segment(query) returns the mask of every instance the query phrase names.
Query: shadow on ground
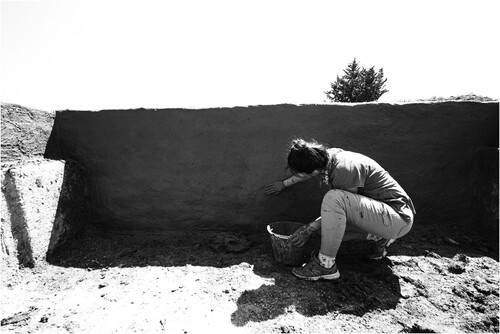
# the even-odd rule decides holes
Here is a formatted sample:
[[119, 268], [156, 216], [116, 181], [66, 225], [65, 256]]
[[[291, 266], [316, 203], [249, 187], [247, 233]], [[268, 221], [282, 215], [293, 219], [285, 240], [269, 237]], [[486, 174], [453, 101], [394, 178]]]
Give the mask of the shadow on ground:
[[345, 244], [343, 250], [339, 251], [338, 264], [341, 275], [341, 279], [334, 281], [323, 281], [311, 282], [299, 280], [292, 275], [290, 269], [276, 264], [277, 272], [269, 275], [274, 278], [275, 284], [268, 286], [264, 285], [257, 289], [245, 291], [237, 301], [238, 309], [232, 315], [232, 323], [238, 326], [243, 326], [250, 321], [257, 322], [275, 318], [282, 314], [295, 311], [305, 316], [324, 315], [331, 312], [351, 314], [361, 316], [371, 311], [395, 308], [401, 296], [398, 277], [394, 275], [390, 267], [391, 263], [388, 259], [378, 262], [372, 262], [364, 260], [364, 248], [361, 244], [351, 242]]

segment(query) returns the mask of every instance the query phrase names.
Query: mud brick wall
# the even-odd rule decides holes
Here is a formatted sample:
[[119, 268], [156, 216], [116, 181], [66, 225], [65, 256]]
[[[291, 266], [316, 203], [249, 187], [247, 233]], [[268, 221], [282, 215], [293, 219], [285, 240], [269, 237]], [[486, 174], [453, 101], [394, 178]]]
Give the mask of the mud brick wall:
[[119, 229], [187, 229], [262, 230], [270, 222], [284, 220], [307, 222], [318, 217], [322, 196], [328, 189], [312, 180], [289, 189], [277, 196], [264, 195], [264, 187], [272, 181], [285, 178], [286, 156], [290, 140], [296, 137], [313, 138], [330, 146], [360, 152], [376, 160], [393, 175], [412, 197], [417, 209], [416, 224], [449, 224], [472, 216], [472, 180], [474, 153], [478, 147], [498, 147], [499, 103], [459, 102], [444, 103], [331, 105], [281, 105], [194, 110], [189, 109], [78, 111], [58, 111], [45, 154], [45, 158], [75, 161], [84, 170], [86, 198], [90, 200], [92, 222]]

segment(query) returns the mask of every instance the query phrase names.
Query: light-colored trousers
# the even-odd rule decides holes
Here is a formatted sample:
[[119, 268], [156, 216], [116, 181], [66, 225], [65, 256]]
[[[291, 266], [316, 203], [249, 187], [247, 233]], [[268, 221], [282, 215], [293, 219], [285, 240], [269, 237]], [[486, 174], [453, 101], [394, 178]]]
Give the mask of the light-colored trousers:
[[410, 231], [413, 223], [413, 215], [409, 223], [404, 220], [393, 208], [386, 204], [368, 197], [342, 190], [334, 189], [327, 192], [324, 197], [321, 208], [321, 247], [320, 252], [326, 256], [336, 257], [342, 241], [357, 239], [367, 239], [368, 232], [382, 238], [391, 239], [400, 238]]

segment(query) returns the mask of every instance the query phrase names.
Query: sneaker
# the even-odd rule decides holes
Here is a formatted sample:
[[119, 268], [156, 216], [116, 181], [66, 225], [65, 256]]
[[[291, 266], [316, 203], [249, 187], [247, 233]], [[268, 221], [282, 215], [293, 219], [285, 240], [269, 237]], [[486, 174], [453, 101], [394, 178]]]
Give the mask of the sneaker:
[[308, 280], [316, 281], [321, 279], [326, 280], [331, 280], [338, 279], [340, 276], [336, 263], [330, 268], [326, 268], [320, 265], [320, 262], [317, 256], [313, 252], [311, 260], [309, 263], [305, 264], [301, 267], [295, 268], [292, 269], [292, 273], [297, 277], [301, 279]]
[[380, 260], [386, 256], [387, 254], [387, 248], [397, 239], [381, 239], [381, 240], [374, 242], [368, 255], [368, 259], [373, 260]]

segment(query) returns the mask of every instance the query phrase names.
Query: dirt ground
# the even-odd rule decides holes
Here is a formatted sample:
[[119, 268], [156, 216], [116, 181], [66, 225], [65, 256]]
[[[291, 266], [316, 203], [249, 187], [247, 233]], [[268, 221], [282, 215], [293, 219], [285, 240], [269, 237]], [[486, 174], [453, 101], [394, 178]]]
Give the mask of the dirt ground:
[[[492, 332], [499, 332], [499, 288], [498, 237], [488, 241], [478, 234], [479, 229], [456, 225], [446, 231], [433, 227], [419, 226], [392, 246], [388, 259], [372, 262], [363, 259], [368, 244], [356, 241], [344, 243], [338, 256], [338, 264], [341, 276], [337, 281], [308, 282], [297, 279], [291, 274], [291, 268], [275, 263], [268, 233], [252, 234], [202, 232], [157, 234], [127, 234], [90, 228], [68, 247], [54, 254], [47, 263], [32, 269], [2, 268], [1, 331], [16, 333], [127, 333], [131, 332], [206, 333], [306, 333], [375, 332], [379, 333]], [[307, 253], [319, 245], [316, 237], [309, 242]]]

